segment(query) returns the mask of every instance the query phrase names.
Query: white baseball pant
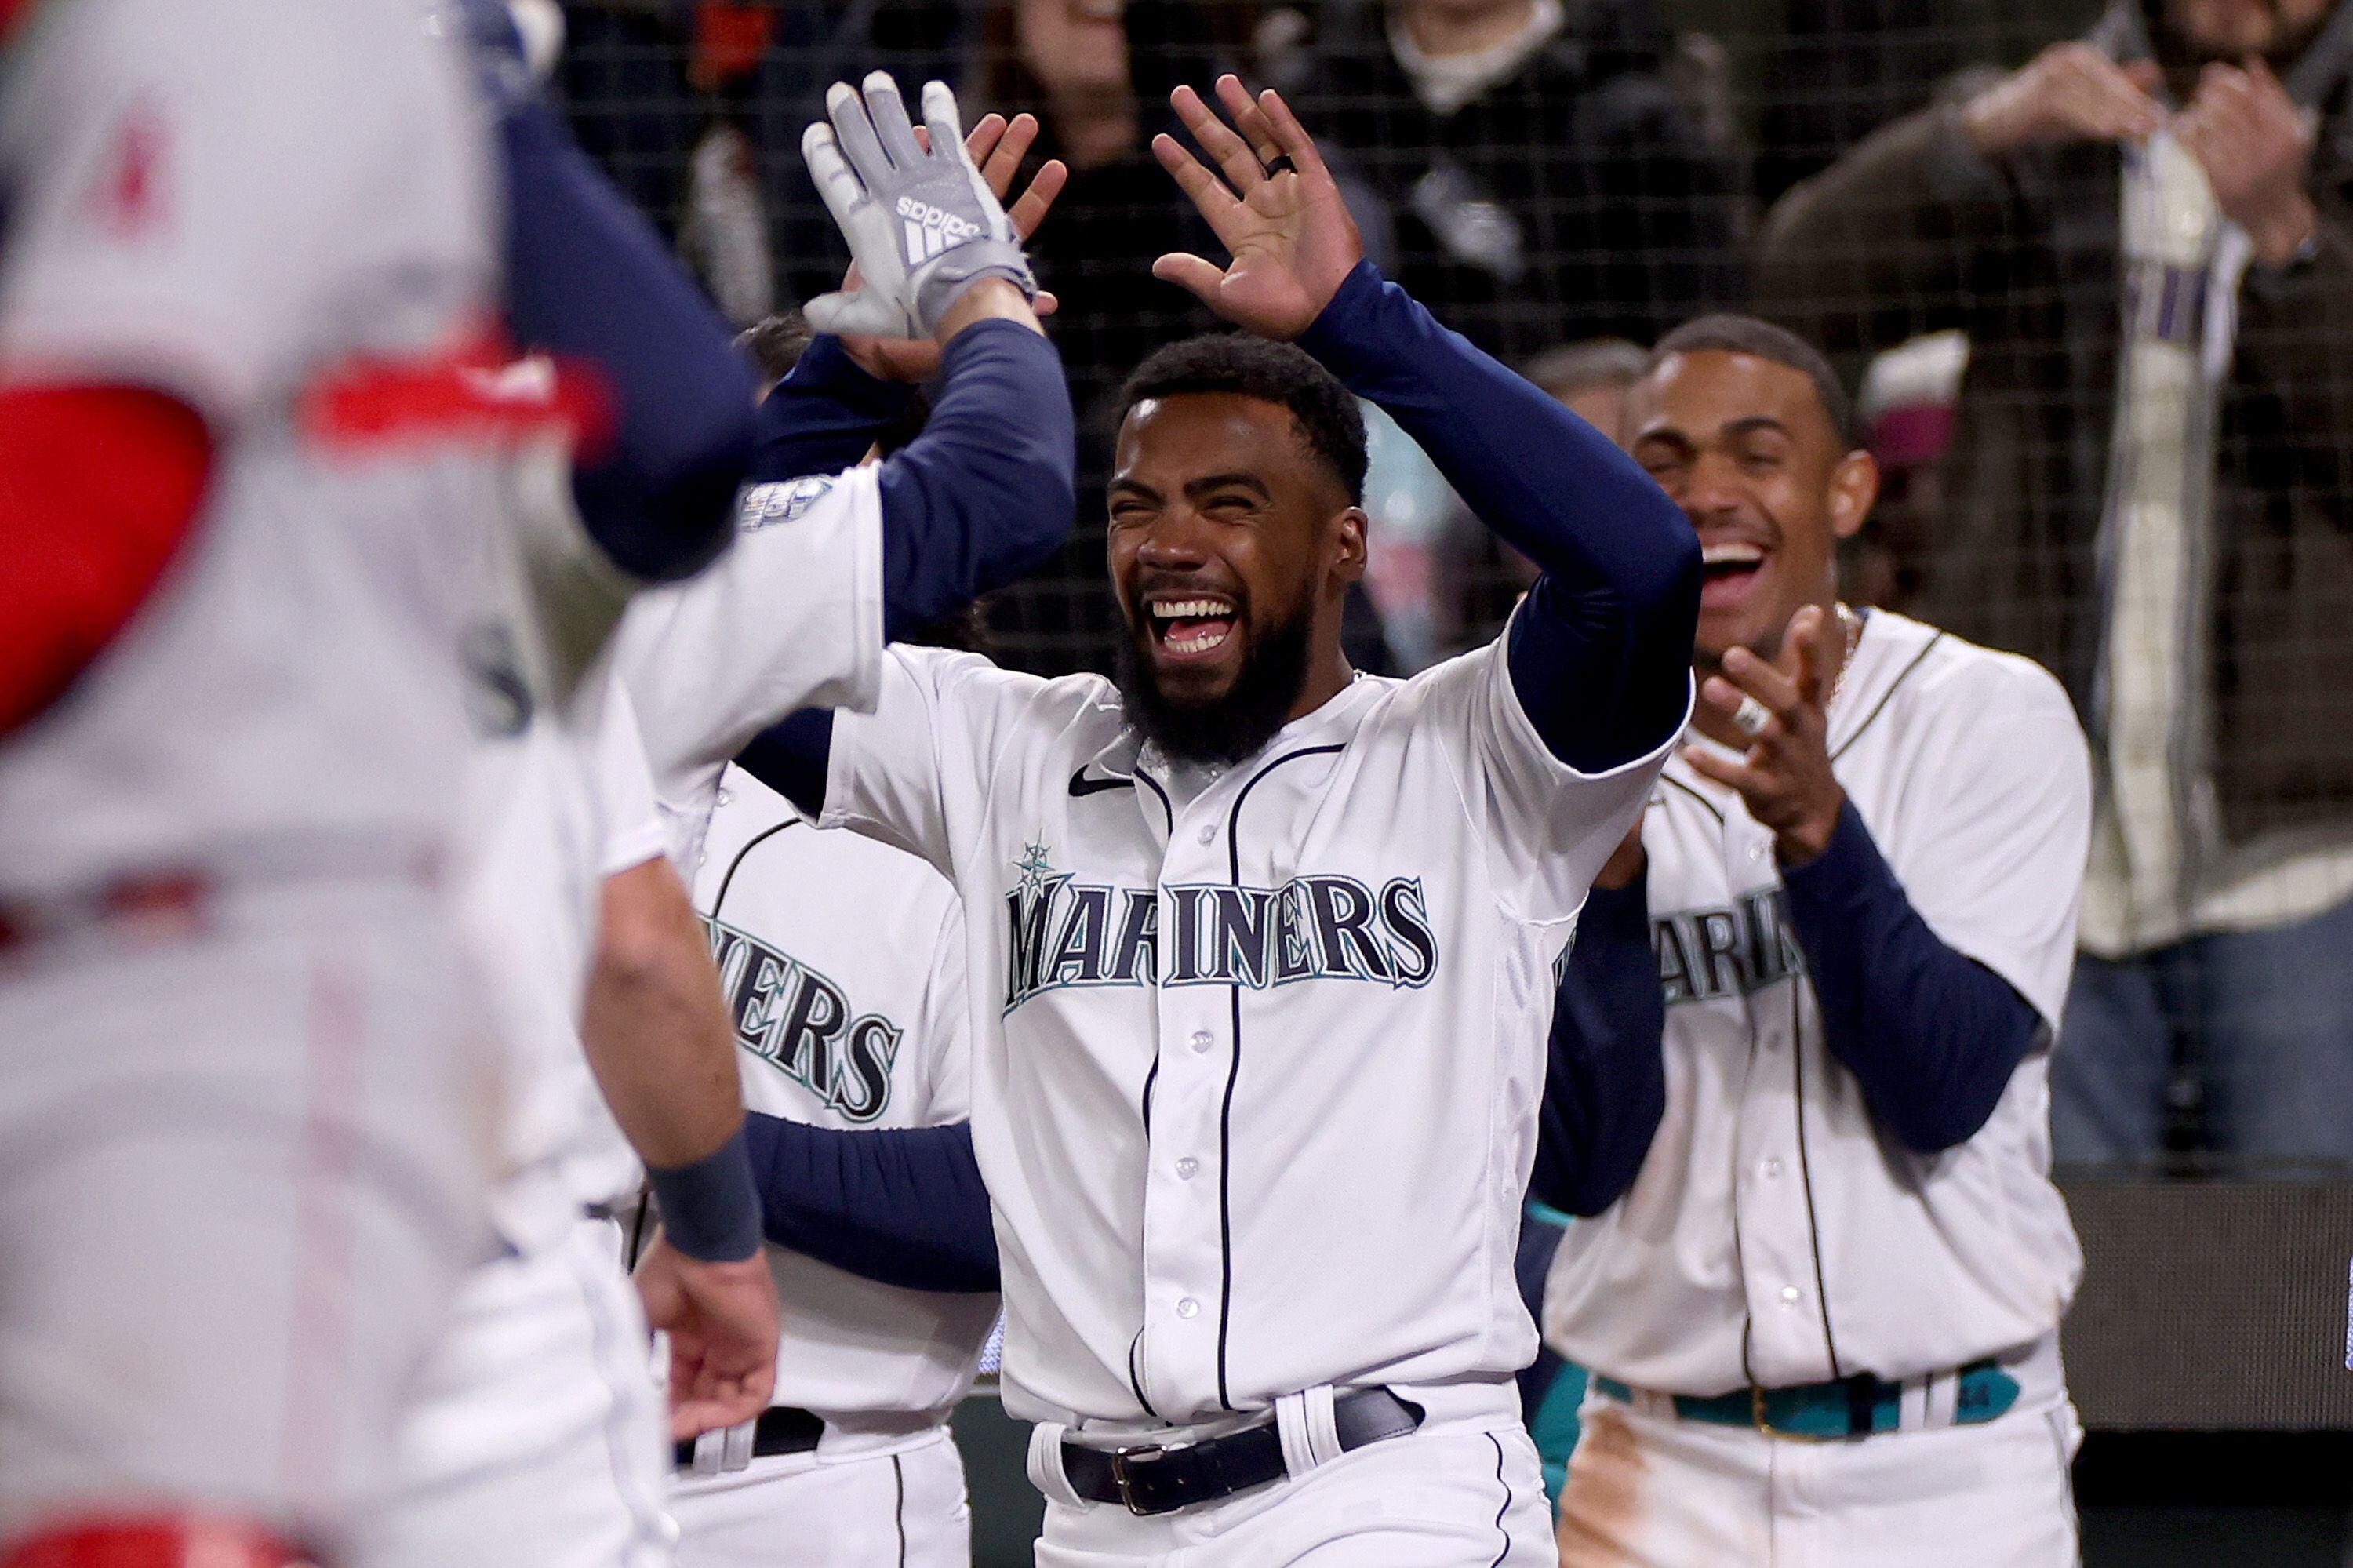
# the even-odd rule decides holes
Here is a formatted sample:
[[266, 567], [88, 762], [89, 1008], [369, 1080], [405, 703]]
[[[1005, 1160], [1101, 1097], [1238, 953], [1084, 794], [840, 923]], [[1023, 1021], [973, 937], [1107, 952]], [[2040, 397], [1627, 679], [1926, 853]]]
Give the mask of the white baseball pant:
[[423, 885], [391, 880], [248, 886], [0, 948], [0, 1538], [66, 1510], [201, 1503], [333, 1545], [382, 1485], [397, 1414], [463, 1272], [485, 1253], [484, 1195], [496, 1114], [495, 1061], [478, 989], [438, 895]]
[[418, 1399], [401, 1429], [396, 1496], [363, 1536], [357, 1568], [670, 1568], [674, 1532], [665, 1511], [670, 1447], [666, 1410], [647, 1356], [648, 1330], [634, 1290], [620, 1265], [617, 1229], [607, 1221], [583, 1219], [553, 1242], [524, 1254], [510, 1254], [476, 1271], [462, 1287], [455, 1319], [428, 1364]]
[[818, 1452], [756, 1458], [743, 1471], [714, 1477], [680, 1476], [670, 1509], [680, 1529], [678, 1568], [970, 1568], [971, 1518], [961, 1457], [949, 1432], [942, 1426], [910, 1443], [829, 1457]]
[[1832, 1442], [1793, 1440], [1637, 1408], [1589, 1393], [1560, 1503], [1562, 1568], [2075, 1568], [2079, 1553], [2069, 1468], [2082, 1435], [2072, 1406], [2062, 1393], [2021, 1404], [1991, 1422]]
[[[1037, 1549], [1037, 1568], [1551, 1568], [1556, 1563], [1551, 1517], [1536, 1453], [1517, 1416], [1515, 1397], [1505, 1384], [1494, 1392], [1493, 1414], [1430, 1419], [1411, 1435], [1367, 1445], [1268, 1487], [1170, 1514], [1139, 1518], [1118, 1505], [1081, 1501], [1043, 1451], [1062, 1429], [1041, 1425], [1031, 1446], [1030, 1474], [1048, 1498], [1044, 1536]], [[1422, 1404], [1451, 1391], [1398, 1389], [1399, 1395]]]

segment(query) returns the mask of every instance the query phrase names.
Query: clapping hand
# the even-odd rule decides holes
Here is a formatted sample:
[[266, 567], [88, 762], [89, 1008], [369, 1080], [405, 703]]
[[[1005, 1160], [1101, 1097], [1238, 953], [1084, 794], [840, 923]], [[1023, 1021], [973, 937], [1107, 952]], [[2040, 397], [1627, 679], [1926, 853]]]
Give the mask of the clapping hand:
[[1751, 700], [1765, 711], [1740, 726], [1750, 743], [1740, 761], [1726, 761], [1705, 747], [1688, 747], [1683, 755], [1694, 770], [1740, 793], [1754, 819], [1775, 833], [1777, 856], [1785, 868], [1810, 861], [1827, 849], [1846, 799], [1832, 772], [1827, 744], [1827, 701], [1838, 673], [1826, 647], [1826, 618], [1820, 607], [1809, 605], [1792, 617], [1778, 660], [1769, 662], [1746, 648], [1732, 648], [1722, 658], [1722, 673], [1707, 677], [1700, 688], [1700, 699], [1732, 721]]

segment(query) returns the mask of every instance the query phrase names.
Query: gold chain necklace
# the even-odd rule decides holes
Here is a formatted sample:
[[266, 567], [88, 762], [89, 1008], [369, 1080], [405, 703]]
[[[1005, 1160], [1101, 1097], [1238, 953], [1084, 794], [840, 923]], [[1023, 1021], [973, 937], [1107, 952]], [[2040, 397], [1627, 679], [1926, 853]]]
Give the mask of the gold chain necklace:
[[1842, 644], [1841, 662], [1832, 687], [1823, 705], [1825, 716], [1836, 703], [1844, 686], [1862, 630], [1862, 617], [1841, 600], [1834, 602], [1834, 615], [1841, 629]]

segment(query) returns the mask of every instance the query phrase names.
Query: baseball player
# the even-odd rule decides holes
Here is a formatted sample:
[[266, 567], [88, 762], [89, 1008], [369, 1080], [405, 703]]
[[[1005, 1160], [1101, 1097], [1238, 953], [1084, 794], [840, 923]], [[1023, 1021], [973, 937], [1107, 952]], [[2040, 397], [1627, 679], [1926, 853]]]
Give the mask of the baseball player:
[[1863, 523], [1876, 490], [1873, 460], [1850, 447], [1844, 394], [1822, 357], [1784, 331], [1744, 317], [1710, 317], [1670, 333], [1628, 397], [1624, 440], [1696, 525], [1708, 565], [1694, 662], [1703, 679], [1693, 728], [1639, 826], [1602, 874], [1565, 975], [1553, 1080], [1596, 1072], [1651, 1078], [1664, 1114], [1632, 1188], [1613, 1202], [1539, 1163], [1536, 1195], [1578, 1213], [1555, 1259], [1543, 1315], [1547, 1342], [1592, 1373], [1561, 1505], [1560, 1546], [1567, 1568], [1859, 1568], [1864, 1564], [2061, 1568], [2077, 1560], [2068, 1469], [2080, 1434], [2062, 1381], [2055, 1330], [2075, 1287], [2081, 1258], [2060, 1196], [2048, 1181], [2047, 1068], [2070, 966], [2090, 806], [2086, 747], [2064, 694], [2043, 670], [1883, 610], [1857, 614], [1835, 599], [1835, 546]]
[[[398, 1401], [459, 1275], [481, 1247], [487, 1014], [431, 874], [452, 834], [468, 733], [456, 635], [480, 586], [463, 567], [476, 536], [499, 525], [504, 454], [462, 409], [462, 349], [496, 307], [488, 164], [459, 60], [422, 33], [406, 0], [79, 1], [42, 5], [16, 23], [0, 93], [0, 1562], [253, 1565], [333, 1559], [346, 1522], [381, 1484]], [[396, 401], [389, 387], [450, 396]]]
[[[1030, 1471], [1050, 1501], [1039, 1563], [1479, 1564], [1551, 1562], [1550, 1522], [1511, 1381], [1535, 1344], [1512, 1277], [1517, 1214], [1533, 1150], [1551, 974], [1593, 874], [1628, 828], [1684, 716], [1699, 558], [1688, 524], [1611, 443], [1456, 336], [1371, 270], [1329, 171], [1279, 98], [1219, 83], [1237, 132], [1186, 89], [1174, 102], [1228, 183], [1165, 137], [1155, 150], [1228, 245], [1231, 265], [1169, 256], [1155, 267], [1258, 335], [1193, 340], [1154, 355], [1132, 378], [1109, 495], [1111, 579], [1130, 629], [1124, 678], [1040, 680], [935, 650], [892, 648], [874, 712], [792, 720], [768, 770], [806, 809], [923, 856], [955, 883], [965, 911], [974, 1047], [972, 1128], [1003, 1255], [1008, 1409], [1035, 1422]], [[1342, 604], [1364, 567], [1363, 436], [1351, 386], [1397, 416], [1485, 518], [1546, 570], [1505, 639], [1406, 683], [1351, 676], [1339, 650]]]
[[[717, 482], [749, 452], [749, 399], [725, 330], [644, 222], [620, 203], [537, 98], [513, 21], [499, 4], [462, 10], [501, 120], [512, 322], [521, 341], [590, 369], [619, 416], [610, 446], [557, 452], [567, 468], [530, 493], [555, 499], [522, 533], [522, 550], [491, 540], [500, 565], [519, 556], [501, 613], [472, 641], [501, 671], [471, 772], [473, 848], [460, 880], [469, 919], [484, 945], [518, 1054], [505, 1145], [515, 1171], [496, 1195], [503, 1254], [469, 1278], [402, 1433], [395, 1496], [365, 1535], [360, 1560], [373, 1568], [438, 1568], [464, 1563], [637, 1568], [668, 1563], [668, 1433], [732, 1424], [765, 1404], [776, 1321], [742, 1153], [732, 1038], [707, 947], [667, 848], [633, 715], [597, 643], [652, 555], [670, 562], [733, 535], [733, 505]], [[654, 1322], [671, 1338], [670, 1421], [641, 1352], [646, 1325], [624, 1278], [610, 1207], [638, 1185], [641, 1155], [672, 1224], [638, 1281]]]
[[[958, 1122], [968, 1114], [968, 1020], [962, 916], [952, 885], [916, 858], [851, 833], [819, 829], [752, 777], [733, 769], [722, 789], [695, 886], [733, 1009], [748, 1108], [841, 1129]], [[767, 1254], [785, 1315], [774, 1406], [754, 1425], [681, 1446], [675, 1499], [680, 1568], [960, 1567], [970, 1563], [970, 1523], [961, 1460], [945, 1421], [966, 1393], [998, 1307], [994, 1291], [944, 1295], [876, 1284], [783, 1247]]]

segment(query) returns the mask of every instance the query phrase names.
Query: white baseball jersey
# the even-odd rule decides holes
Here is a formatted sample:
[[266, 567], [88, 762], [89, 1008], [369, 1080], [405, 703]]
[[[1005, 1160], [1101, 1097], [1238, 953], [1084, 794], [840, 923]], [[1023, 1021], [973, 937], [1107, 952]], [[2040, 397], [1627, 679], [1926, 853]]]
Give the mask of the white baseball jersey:
[[[1892, 1381], [1943, 1371], [2035, 1341], [2055, 1328], [2078, 1282], [2081, 1255], [2061, 1197], [2049, 1181], [2047, 1053], [2028, 1055], [1985, 1127], [1962, 1144], [1932, 1157], [1909, 1153], [1876, 1125], [1853, 1077], [1831, 1056], [1797, 940], [1787, 926], [1770, 831], [1751, 819], [1737, 795], [1704, 780], [1679, 758], [1669, 764], [1643, 828], [1652, 932], [1666, 992], [1667, 1111], [1636, 1183], [1615, 1206], [1571, 1226], [1548, 1277], [1546, 1340], [1570, 1359], [1640, 1389], [1694, 1394], [1805, 1383], [1866, 1370]], [[2089, 817], [2088, 765], [2083, 734], [2062, 688], [2042, 669], [1883, 610], [1869, 614], [1828, 726], [1835, 774], [1916, 910], [1939, 939], [2009, 980], [2055, 1032], [2069, 980]]]
[[869, 465], [833, 475], [751, 486], [740, 499], [735, 542], [726, 556], [696, 578], [639, 595], [623, 620], [616, 660], [634, 696], [676, 863], [691, 882], [724, 766], [760, 730], [803, 707], [866, 708], [872, 705], [883, 648], [882, 542], [879, 470]]
[[1501, 1380], [1531, 1358], [1535, 1334], [1514, 1287], [1513, 1258], [1542, 1081], [1552, 972], [1594, 874], [1647, 796], [1658, 758], [1587, 778], [1554, 758], [1519, 705], [1500, 641], [1404, 682], [1363, 677], [1229, 771], [1186, 777], [1142, 747], [1109, 683], [1091, 675], [1045, 681], [935, 650], [892, 649], [876, 714], [836, 720], [825, 818], [913, 851], [955, 880], [965, 907], [974, 1024], [973, 1128], [997, 1219], [1008, 1319], [1004, 1370], [1008, 1410], [1044, 1421], [1194, 1422], [1324, 1384]]
[[[851, 833], [820, 829], [739, 768], [727, 773], [693, 892], [710, 924], [714, 953], [736, 1026], [746, 1107], [814, 1125], [844, 1128], [937, 1126], [969, 1116], [969, 1022], [962, 914], [953, 887], [921, 860]], [[774, 1401], [834, 1417], [873, 1413], [946, 1414], [966, 1392], [997, 1309], [997, 1296], [904, 1291], [861, 1279], [795, 1253], [767, 1249], [785, 1318]]]
[[505, 1146], [516, 1177], [501, 1194], [501, 1220], [511, 1240], [526, 1248], [553, 1238], [578, 1219], [581, 1206], [615, 1199], [635, 1187], [637, 1165], [587, 1068], [578, 1033], [585, 987], [593, 963], [603, 880], [664, 854], [665, 837], [627, 691], [605, 674], [563, 708], [542, 706], [517, 734], [488, 737], [478, 750], [470, 778], [471, 851], [460, 880], [460, 908], [483, 956], [514, 1054]]
[[0, 116], [0, 185], [9, 191], [9, 233], [0, 262], [0, 377], [16, 384], [121, 382], [164, 388], [200, 411], [213, 434], [215, 464], [197, 529], [155, 596], [57, 709], [0, 747], [0, 895], [22, 898], [86, 887], [131, 871], [242, 859], [265, 870], [372, 859], [385, 868], [438, 848], [453, 820], [466, 747], [457, 640], [479, 585], [463, 567], [499, 517], [498, 458], [425, 398], [387, 399], [385, 386], [432, 384], [496, 308], [491, 185], [479, 111], [453, 47], [426, 37], [417, 0], [79, 1], [46, 7], [14, 56]]

